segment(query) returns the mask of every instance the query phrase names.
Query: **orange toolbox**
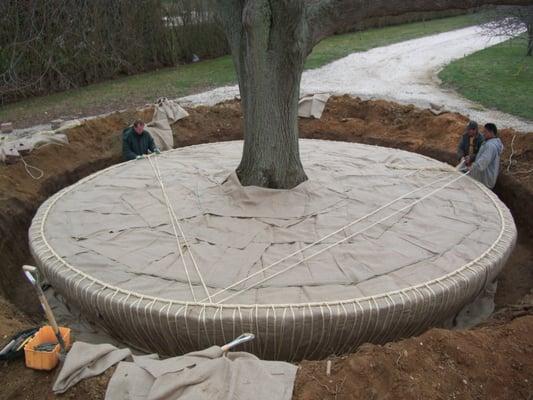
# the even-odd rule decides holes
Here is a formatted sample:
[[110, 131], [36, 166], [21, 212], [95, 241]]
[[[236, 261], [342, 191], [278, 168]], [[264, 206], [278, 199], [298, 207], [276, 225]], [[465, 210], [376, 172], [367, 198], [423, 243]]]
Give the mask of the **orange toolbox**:
[[[25, 363], [28, 368], [40, 370], [51, 370], [56, 367], [59, 361], [60, 347], [52, 327], [48, 325], [41, 327], [34, 337], [24, 347], [25, 359]], [[66, 347], [68, 350], [70, 348], [71, 340], [71, 330], [68, 328], [60, 327], [60, 332]], [[57, 343], [53, 351], [36, 351], [35, 347], [44, 343]]]

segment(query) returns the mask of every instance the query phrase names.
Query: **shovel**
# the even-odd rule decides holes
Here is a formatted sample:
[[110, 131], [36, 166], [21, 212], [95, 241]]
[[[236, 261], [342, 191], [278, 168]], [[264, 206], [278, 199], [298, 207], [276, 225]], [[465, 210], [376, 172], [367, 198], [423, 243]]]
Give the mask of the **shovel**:
[[23, 265], [23, 270], [25, 275], [28, 280], [36, 290], [40, 302], [44, 312], [50, 324], [51, 325], [60, 347], [60, 352], [59, 356], [61, 362], [66, 355], [67, 351], [65, 344], [53, 313], [42, 289], [40, 284], [38, 271], [36, 267], [27, 265]]

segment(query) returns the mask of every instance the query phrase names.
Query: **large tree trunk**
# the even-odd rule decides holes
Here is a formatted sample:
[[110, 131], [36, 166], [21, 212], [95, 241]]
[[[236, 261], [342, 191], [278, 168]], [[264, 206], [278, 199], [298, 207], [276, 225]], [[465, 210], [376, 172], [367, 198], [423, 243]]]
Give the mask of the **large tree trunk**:
[[307, 179], [300, 160], [298, 141], [298, 106], [301, 76], [308, 51], [306, 21], [303, 17], [304, 10], [303, 3], [298, 0], [286, 1], [250, 0], [234, 2], [235, 8], [221, 7], [219, 13], [228, 36], [237, 73], [245, 122], [244, 131], [244, 149], [242, 159], [237, 169], [237, 174], [242, 184], [247, 186], [252, 185], [270, 188], [291, 189]]

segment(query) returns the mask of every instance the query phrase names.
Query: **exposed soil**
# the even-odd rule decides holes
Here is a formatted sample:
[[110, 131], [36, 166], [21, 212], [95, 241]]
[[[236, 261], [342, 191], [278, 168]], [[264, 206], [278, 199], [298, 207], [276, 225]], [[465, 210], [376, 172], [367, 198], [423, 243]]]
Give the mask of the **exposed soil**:
[[475, 399], [529, 399], [533, 394], [533, 342], [529, 336], [533, 325], [533, 315], [515, 320], [508, 324], [482, 328], [477, 330], [456, 332], [434, 329], [418, 337], [382, 346], [364, 345], [354, 354], [332, 360], [331, 376], [326, 376], [326, 361], [302, 362], [293, 398], [305, 400], [334, 399]]
[[[510, 172], [506, 171], [514, 131], [504, 130], [501, 135], [506, 148], [502, 163], [502, 173], [495, 191], [510, 208], [519, 228], [519, 243], [501, 276], [496, 301], [501, 310], [493, 321], [476, 330], [459, 332], [432, 330], [419, 337], [382, 346], [365, 345], [357, 353], [334, 360], [331, 378], [325, 375], [326, 361], [301, 363], [294, 397], [300, 399], [348, 398], [355, 399], [533, 399], [533, 337], [532, 296], [528, 296], [533, 286], [533, 268], [532, 203], [533, 135], [517, 135], [514, 142], [513, 163]], [[40, 317], [35, 297], [22, 278], [20, 266], [31, 261], [27, 241], [27, 232], [33, 215], [42, 201], [61, 188], [95, 171], [120, 161], [120, 132], [136, 115], [132, 112], [124, 112], [88, 122], [68, 132], [70, 146], [48, 146], [33, 152], [26, 160], [45, 171], [45, 178], [35, 181], [27, 175], [21, 163], [9, 166], [0, 165], [0, 295], [9, 302], [0, 299], [0, 339], [35, 323], [18, 310], [23, 310], [38, 321]], [[301, 137], [361, 142], [405, 149], [453, 163], [456, 143], [467, 121], [466, 117], [449, 113], [436, 116], [429, 111], [382, 101], [363, 101], [345, 96], [331, 99], [321, 120], [300, 120]], [[174, 125], [175, 143], [179, 146], [242, 138], [242, 119], [239, 103], [229, 102], [218, 106], [190, 109], [190, 117]], [[3, 384], [0, 399], [54, 398], [50, 391], [54, 373], [41, 373], [24, 368], [22, 360], [0, 367], [0, 380]], [[110, 370], [104, 376], [83, 382], [63, 396], [72, 399], [102, 399], [110, 374]], [[148, 119], [151, 111], [147, 110], [140, 115]]]

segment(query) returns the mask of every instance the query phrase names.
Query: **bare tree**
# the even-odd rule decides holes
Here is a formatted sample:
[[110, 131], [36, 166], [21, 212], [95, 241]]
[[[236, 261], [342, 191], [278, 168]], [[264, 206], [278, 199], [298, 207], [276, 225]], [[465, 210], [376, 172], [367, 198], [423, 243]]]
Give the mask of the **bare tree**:
[[228, 40], [237, 73], [245, 122], [244, 149], [237, 173], [242, 184], [273, 188], [291, 189], [307, 179], [300, 160], [298, 142], [297, 110], [299, 97], [301, 76], [306, 58], [317, 43], [324, 38], [338, 31], [354, 28], [361, 22], [369, 18], [400, 15], [409, 12], [472, 8], [486, 4], [511, 4], [524, 5], [533, 4], [531, 0], [488, 1], [472, 0], [404, 0], [400, 1], [384, 0], [214, 0], [215, 7]]
[[[532, 56], [533, 50], [533, 6], [517, 7], [512, 7], [504, 6], [502, 7], [497, 7], [492, 13], [493, 20], [485, 25], [485, 30], [488, 36], [499, 36], [519, 38], [524, 38], [527, 42], [526, 56]], [[524, 33], [524, 28], [526, 32]]]

